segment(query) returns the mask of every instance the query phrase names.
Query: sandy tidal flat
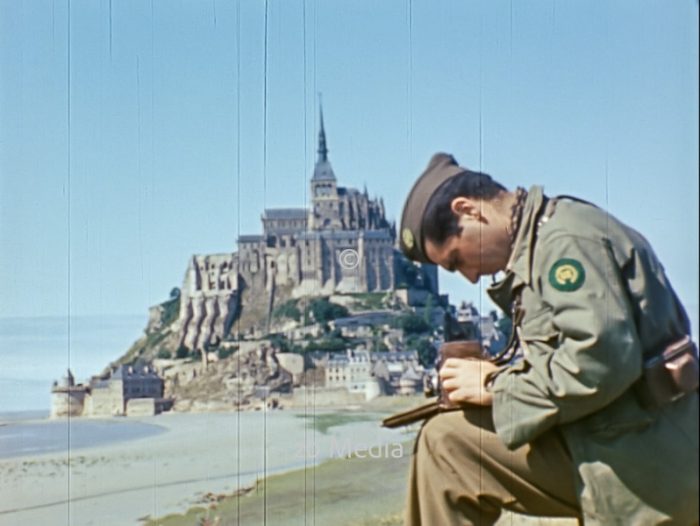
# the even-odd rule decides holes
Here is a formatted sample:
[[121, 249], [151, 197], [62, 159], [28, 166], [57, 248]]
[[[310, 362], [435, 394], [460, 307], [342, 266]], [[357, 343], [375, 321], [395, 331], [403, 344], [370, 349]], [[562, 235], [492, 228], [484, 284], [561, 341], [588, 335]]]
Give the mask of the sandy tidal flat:
[[[336, 419], [316, 413], [306, 415], [284, 411], [274, 411], [265, 413], [169, 414], [137, 419], [141, 422], [165, 427], [168, 431], [153, 436], [96, 447], [5, 459], [0, 460], [0, 525], [30, 524], [119, 526], [139, 523], [139, 519], [184, 511], [201, 500], [205, 493], [230, 493], [268, 475], [294, 469], [310, 468], [323, 459], [340, 457], [353, 450], [375, 454], [392, 455], [400, 452], [397, 448], [410, 437], [400, 431], [379, 428], [380, 416], [367, 415]], [[315, 418], [317, 431], [309, 425]]]

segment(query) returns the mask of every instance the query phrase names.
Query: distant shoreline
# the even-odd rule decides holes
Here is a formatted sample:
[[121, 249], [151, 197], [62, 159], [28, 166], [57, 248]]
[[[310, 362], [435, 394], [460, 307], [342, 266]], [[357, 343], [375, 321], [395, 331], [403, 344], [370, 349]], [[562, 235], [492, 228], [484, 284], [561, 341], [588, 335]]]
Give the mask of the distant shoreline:
[[50, 408], [44, 409], [14, 410], [0, 412], [0, 425], [9, 423], [26, 422], [49, 419], [50, 415]]

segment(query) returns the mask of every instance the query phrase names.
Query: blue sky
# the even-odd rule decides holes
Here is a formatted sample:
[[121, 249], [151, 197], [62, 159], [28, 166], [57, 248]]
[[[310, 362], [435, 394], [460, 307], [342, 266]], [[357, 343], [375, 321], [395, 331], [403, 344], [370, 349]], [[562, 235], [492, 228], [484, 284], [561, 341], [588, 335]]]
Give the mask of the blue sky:
[[[180, 284], [191, 254], [233, 251], [238, 233], [259, 233], [263, 207], [305, 205], [315, 157], [319, 91], [322, 95], [331, 161], [341, 185], [359, 187], [384, 198], [389, 216], [398, 219], [407, 190], [435, 151], [451, 151], [463, 165], [488, 172], [508, 186], [542, 184], [549, 194], [566, 193], [593, 200], [642, 232], [652, 242], [697, 326], [698, 270], [698, 2], [596, 1], [592, 2], [269, 0], [222, 1], [2, 0], [0, 8], [0, 316], [140, 314]], [[441, 275], [443, 289], [453, 300], [481, 298], [481, 290], [456, 276]]]

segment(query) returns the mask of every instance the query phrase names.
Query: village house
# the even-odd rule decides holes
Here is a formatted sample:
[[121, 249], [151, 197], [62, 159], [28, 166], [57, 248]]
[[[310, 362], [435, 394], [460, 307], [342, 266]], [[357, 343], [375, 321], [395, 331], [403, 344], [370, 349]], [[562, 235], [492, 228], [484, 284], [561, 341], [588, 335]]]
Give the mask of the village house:
[[409, 394], [421, 391], [425, 372], [418, 360], [416, 351], [386, 352], [376, 353], [362, 349], [340, 353], [329, 354], [325, 366], [325, 387], [330, 388], [344, 388], [351, 393], [364, 393], [367, 399], [373, 398], [379, 395]]

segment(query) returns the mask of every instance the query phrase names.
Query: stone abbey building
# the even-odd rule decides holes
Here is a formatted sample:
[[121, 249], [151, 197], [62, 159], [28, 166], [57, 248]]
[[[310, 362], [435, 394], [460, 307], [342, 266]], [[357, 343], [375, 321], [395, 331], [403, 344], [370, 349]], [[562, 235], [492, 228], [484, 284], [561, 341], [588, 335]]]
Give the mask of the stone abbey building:
[[329, 160], [323, 118], [321, 109], [317, 163], [310, 181], [311, 208], [265, 209], [262, 218], [262, 234], [243, 235], [238, 238], [238, 252], [196, 256], [191, 257], [182, 288], [179, 320], [180, 344], [190, 349], [199, 349], [226, 336], [235, 320], [246, 307], [244, 290], [248, 290], [247, 298], [268, 298], [268, 308], [261, 310], [260, 315], [269, 315], [277, 291], [282, 291], [289, 297], [392, 291], [398, 287], [423, 289], [438, 294], [437, 269], [431, 265], [417, 267], [406, 259], [396, 247], [396, 226], [387, 220], [383, 200], [370, 198], [367, 192], [340, 186]]

